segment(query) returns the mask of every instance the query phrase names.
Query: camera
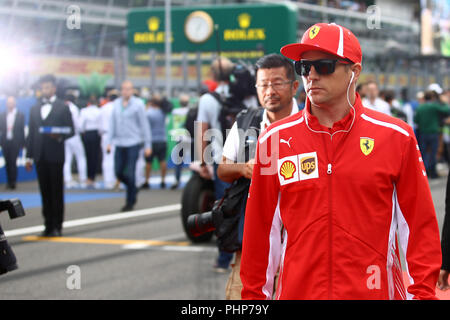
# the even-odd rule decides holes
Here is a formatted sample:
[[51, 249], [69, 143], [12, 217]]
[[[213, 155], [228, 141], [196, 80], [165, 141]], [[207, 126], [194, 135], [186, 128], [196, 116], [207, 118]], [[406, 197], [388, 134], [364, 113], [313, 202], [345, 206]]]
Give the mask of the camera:
[[[17, 260], [11, 248], [8, 243], [0, 224], [0, 275], [14, 270], [18, 268]], [[4, 211], [8, 211], [10, 219], [15, 219], [24, 216], [25, 212], [21, 202], [19, 199], [12, 199], [8, 200], [0, 200], [0, 213]]]
[[216, 230], [216, 235], [219, 236], [223, 233], [226, 233], [229, 228], [229, 225], [234, 225], [239, 219], [239, 215], [243, 201], [247, 194], [250, 182], [248, 179], [240, 178], [234, 181], [230, 187], [226, 189], [223, 198], [215, 201], [212, 210], [208, 212], [201, 213], [190, 215], [187, 220], [187, 227], [190, 233], [194, 236], [199, 236], [207, 232]]
[[193, 214], [188, 217], [187, 223], [187, 227], [190, 233], [195, 237], [196, 237], [208, 232], [214, 231], [223, 219], [221, 211], [217, 211], [217, 206], [218, 202], [217, 200], [214, 204], [213, 210], [208, 212]]

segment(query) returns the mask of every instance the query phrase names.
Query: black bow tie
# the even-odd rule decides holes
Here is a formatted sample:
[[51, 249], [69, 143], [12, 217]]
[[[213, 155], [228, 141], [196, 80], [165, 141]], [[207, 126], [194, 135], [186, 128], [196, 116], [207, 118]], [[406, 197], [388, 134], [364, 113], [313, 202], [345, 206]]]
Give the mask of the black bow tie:
[[43, 106], [45, 104], [51, 104], [51, 100], [46, 98], [43, 98], [42, 101]]

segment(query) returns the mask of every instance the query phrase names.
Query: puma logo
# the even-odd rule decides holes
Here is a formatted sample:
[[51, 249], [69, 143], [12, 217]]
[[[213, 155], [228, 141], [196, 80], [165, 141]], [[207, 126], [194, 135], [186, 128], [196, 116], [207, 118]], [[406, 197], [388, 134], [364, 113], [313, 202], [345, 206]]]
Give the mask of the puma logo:
[[280, 143], [286, 143], [289, 147], [290, 148], [291, 148], [290, 144], [290, 140], [293, 138], [291, 136], [287, 141], [281, 138], [280, 141]]

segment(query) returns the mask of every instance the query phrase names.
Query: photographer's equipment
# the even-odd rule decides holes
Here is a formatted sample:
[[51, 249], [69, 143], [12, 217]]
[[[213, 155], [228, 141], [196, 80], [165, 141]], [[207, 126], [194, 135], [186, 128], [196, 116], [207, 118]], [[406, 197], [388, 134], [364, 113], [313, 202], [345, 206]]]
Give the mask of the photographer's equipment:
[[226, 189], [223, 197], [215, 202], [212, 210], [208, 212], [190, 215], [187, 222], [188, 231], [195, 236], [199, 236], [203, 234], [214, 230], [218, 239], [218, 245], [221, 250], [232, 252], [240, 248], [239, 247], [235, 248], [236, 245], [234, 240], [237, 239], [237, 225], [239, 222], [242, 205], [248, 193], [248, 189], [250, 184], [250, 179], [240, 178], [232, 183], [230, 187]]
[[[250, 180], [243, 178], [235, 181], [225, 192], [224, 197], [216, 202], [212, 201], [210, 207], [205, 210], [200, 209], [208, 206], [199, 205], [206, 202], [198, 198], [196, 194], [204, 195], [206, 191], [211, 193], [209, 198], [213, 198], [212, 187], [212, 181], [208, 181], [210, 190], [205, 185], [205, 188], [199, 188], [207, 183], [198, 174], [194, 173], [184, 190], [182, 202], [182, 215], [183, 227], [187, 235], [192, 241], [197, 242], [208, 241], [211, 237], [214, 230], [218, 240], [219, 248], [224, 251], [233, 252], [240, 249], [240, 243], [238, 235], [238, 225], [241, 217], [248, 191]], [[238, 159], [238, 162], [246, 161], [255, 157], [256, 146], [259, 133], [259, 128], [264, 109], [262, 108], [249, 108], [242, 111], [237, 117], [237, 128], [246, 133], [240, 138], [244, 139], [239, 147], [238, 155], [244, 155], [244, 159]], [[194, 207], [199, 210], [188, 210]], [[191, 208], [187, 204], [192, 204]]]
[[[17, 260], [9, 244], [8, 243], [0, 224], [0, 275], [14, 270], [18, 268]], [[0, 201], [0, 212], [7, 211], [9, 215], [10, 219], [15, 219], [24, 216], [25, 212], [21, 203], [19, 199], [13, 199], [7, 200]]]

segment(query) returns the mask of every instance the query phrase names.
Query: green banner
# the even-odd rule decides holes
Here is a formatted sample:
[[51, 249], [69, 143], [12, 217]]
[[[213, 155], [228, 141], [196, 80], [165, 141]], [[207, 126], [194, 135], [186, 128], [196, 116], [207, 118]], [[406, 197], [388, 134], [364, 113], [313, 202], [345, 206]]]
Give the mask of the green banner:
[[[234, 5], [191, 7], [173, 7], [171, 13], [172, 30], [171, 39], [173, 53], [190, 52], [216, 52], [219, 46], [224, 55], [230, 58], [243, 59], [256, 59], [265, 54], [279, 51], [282, 46], [297, 41], [297, 12], [295, 6], [288, 4], [240, 4]], [[127, 15], [128, 27], [128, 47], [132, 51], [148, 52], [151, 48], [160, 53], [164, 52], [165, 46], [165, 18], [164, 8], [134, 9]]]

